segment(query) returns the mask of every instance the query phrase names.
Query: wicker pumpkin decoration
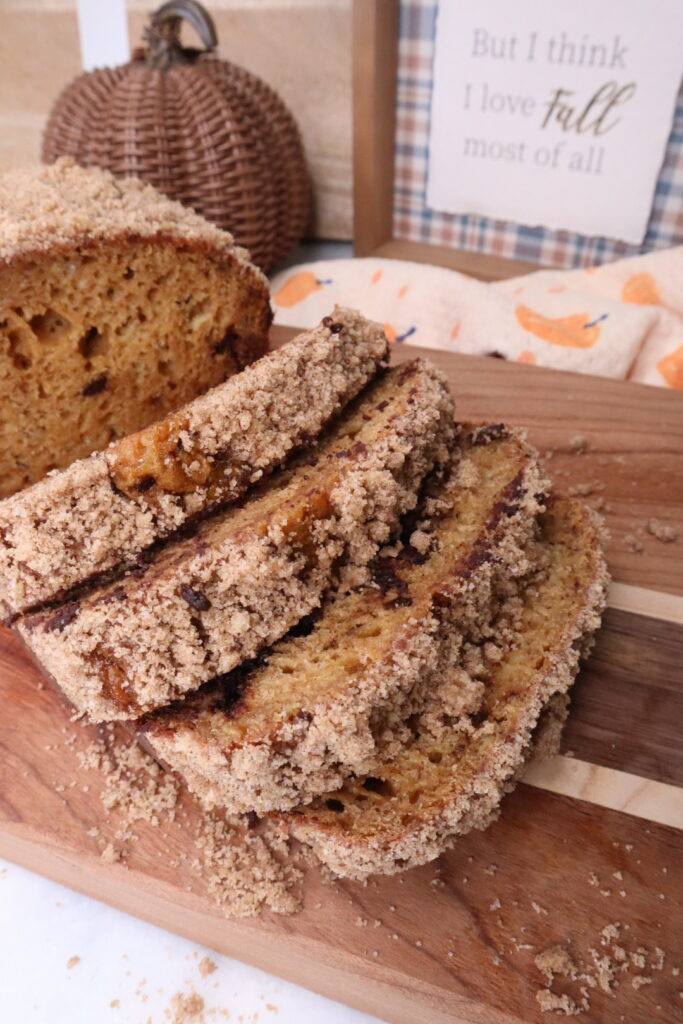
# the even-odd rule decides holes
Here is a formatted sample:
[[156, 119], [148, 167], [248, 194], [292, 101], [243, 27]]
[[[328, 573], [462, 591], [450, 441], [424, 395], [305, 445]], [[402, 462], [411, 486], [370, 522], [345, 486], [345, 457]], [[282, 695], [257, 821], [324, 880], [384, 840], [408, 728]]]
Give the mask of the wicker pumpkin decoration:
[[[217, 39], [213, 20], [195, 0], [171, 0], [155, 12], [145, 33], [146, 48], [136, 51], [130, 63], [119, 67], [100, 69], [80, 75], [61, 93], [52, 109], [43, 138], [42, 159], [49, 163], [66, 154], [82, 165], [106, 167], [118, 176], [138, 176], [233, 234], [238, 243], [249, 249], [255, 262], [266, 271], [283, 258], [303, 234], [310, 212], [310, 186], [297, 125], [278, 95], [258, 77], [214, 55]], [[197, 30], [205, 50], [182, 47], [179, 30], [184, 18]]]

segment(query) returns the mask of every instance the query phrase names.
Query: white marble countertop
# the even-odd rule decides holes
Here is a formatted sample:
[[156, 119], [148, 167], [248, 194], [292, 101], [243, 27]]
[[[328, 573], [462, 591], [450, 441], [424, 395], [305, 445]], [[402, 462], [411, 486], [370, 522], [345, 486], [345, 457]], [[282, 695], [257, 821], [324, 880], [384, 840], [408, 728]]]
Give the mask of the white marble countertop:
[[372, 1024], [376, 1018], [363, 1014], [184, 939], [72, 891], [0, 859], [0, 1020], [5, 1024], [213, 1024], [228, 1021], [240, 1024], [296, 1024]]

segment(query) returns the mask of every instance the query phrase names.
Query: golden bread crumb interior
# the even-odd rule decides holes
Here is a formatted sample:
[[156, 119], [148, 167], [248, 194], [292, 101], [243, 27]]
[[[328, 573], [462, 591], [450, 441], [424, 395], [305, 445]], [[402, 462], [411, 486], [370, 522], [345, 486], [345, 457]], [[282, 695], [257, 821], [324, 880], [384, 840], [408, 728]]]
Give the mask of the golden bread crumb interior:
[[0, 354], [0, 408], [0, 497], [8, 495], [46, 474], [145, 426], [212, 387], [239, 368], [234, 350], [247, 351], [252, 340], [259, 355], [264, 341], [264, 294], [228, 271], [229, 256], [223, 262], [208, 258], [198, 247], [162, 241], [128, 241], [99, 246], [70, 248], [60, 255], [44, 254], [0, 266]]
[[208, 734], [221, 745], [257, 742], [260, 735], [272, 732], [275, 723], [291, 721], [328, 695], [336, 696], [354, 686], [366, 667], [383, 658], [408, 620], [429, 616], [440, 591], [455, 580], [454, 569], [465, 566], [461, 563], [487, 525], [487, 515], [517, 476], [526, 457], [518, 439], [513, 435], [492, 444], [464, 446], [462, 456], [468, 460], [468, 471], [476, 474], [480, 484], [467, 490], [460, 487], [457, 476], [446, 489], [439, 488], [439, 512], [433, 517], [432, 550], [420, 565], [409, 555], [377, 559], [375, 585], [329, 600], [308, 636], [286, 638], [273, 648], [264, 667], [253, 672], [243, 696], [231, 714], [199, 717], [194, 725], [199, 732]]
[[448, 807], [476, 774], [485, 772], [489, 757], [516, 732], [529, 704], [538, 698], [533, 686], [549, 667], [563, 633], [565, 622], [570, 620], [579, 594], [584, 593], [596, 579], [596, 541], [593, 524], [578, 502], [555, 499], [540, 520], [547, 559], [541, 581], [534, 577], [524, 591], [524, 605], [516, 643], [490, 671], [474, 729], [444, 729], [437, 738], [428, 730], [422, 730], [419, 716], [412, 724], [415, 738], [392, 760], [377, 766], [375, 775], [350, 779], [342, 789], [321, 796], [292, 814], [303, 824], [309, 822], [323, 832], [341, 832], [349, 841], [369, 842], [393, 839]]

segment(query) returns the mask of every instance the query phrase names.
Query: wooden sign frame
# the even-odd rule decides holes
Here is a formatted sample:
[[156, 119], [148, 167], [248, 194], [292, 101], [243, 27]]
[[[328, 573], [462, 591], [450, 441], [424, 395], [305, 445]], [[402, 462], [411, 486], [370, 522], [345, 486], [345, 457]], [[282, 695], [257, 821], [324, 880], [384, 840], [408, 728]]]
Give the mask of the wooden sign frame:
[[442, 265], [485, 280], [497, 280], [543, 269], [540, 264], [426, 243], [395, 238], [393, 232], [394, 180], [394, 153], [395, 149], [399, 0], [353, 0], [353, 141], [354, 229], [354, 254], [360, 257], [375, 256]]
[[[354, 207], [354, 236], [356, 256], [380, 256], [442, 265], [490, 281], [546, 268], [576, 269], [683, 243], [679, 196], [683, 181], [683, 86], [678, 93], [672, 127], [655, 190], [647, 232], [640, 247], [619, 240], [495, 220], [485, 217], [453, 216], [427, 208], [416, 181], [421, 182], [428, 160], [423, 103], [414, 97], [431, 89], [431, 76], [425, 64], [431, 16], [436, 14], [437, 0], [421, 0], [403, 21], [401, 0], [354, 0], [353, 16]], [[489, 252], [459, 248], [470, 229], [484, 234]], [[410, 207], [400, 212], [399, 229], [402, 238], [394, 234], [397, 174]], [[395, 167], [396, 136], [401, 140], [401, 164]]]

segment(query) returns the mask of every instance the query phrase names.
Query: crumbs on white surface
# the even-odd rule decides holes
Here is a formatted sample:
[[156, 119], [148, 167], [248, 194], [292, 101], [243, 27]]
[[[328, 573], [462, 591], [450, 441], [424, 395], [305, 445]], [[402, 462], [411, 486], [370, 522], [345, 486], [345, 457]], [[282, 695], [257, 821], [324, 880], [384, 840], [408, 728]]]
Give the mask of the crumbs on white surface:
[[202, 978], [205, 978], [214, 973], [218, 968], [218, 966], [214, 960], [207, 956], [205, 956], [199, 961], [198, 968], [199, 972]]
[[171, 1007], [173, 1014], [171, 1020], [172, 1024], [203, 1024], [206, 1019], [204, 1012], [205, 1008], [205, 1002], [201, 995], [194, 991], [187, 993], [178, 992], [171, 999]]

